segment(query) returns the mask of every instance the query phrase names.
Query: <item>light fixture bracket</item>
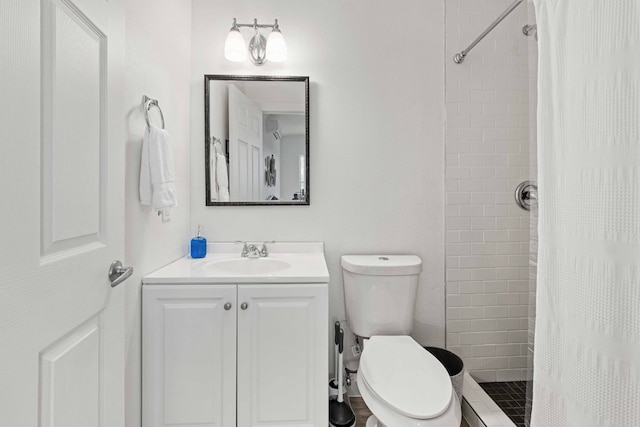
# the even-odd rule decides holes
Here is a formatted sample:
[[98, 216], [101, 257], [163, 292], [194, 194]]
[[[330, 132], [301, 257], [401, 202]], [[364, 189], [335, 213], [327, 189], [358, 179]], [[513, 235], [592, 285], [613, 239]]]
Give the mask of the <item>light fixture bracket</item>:
[[255, 33], [250, 40], [248, 48], [249, 53], [249, 57], [254, 64], [259, 66], [264, 64], [266, 61], [266, 51], [267, 39], [261, 34], [256, 27]]
[[237, 21], [235, 17], [234, 20], [234, 26], [240, 28], [244, 27], [255, 28], [253, 29], [260, 28], [279, 28], [278, 21], [276, 18], [274, 24], [259, 24], [256, 18], [254, 18], [254, 22], [251, 24], [245, 24], [237, 23]]

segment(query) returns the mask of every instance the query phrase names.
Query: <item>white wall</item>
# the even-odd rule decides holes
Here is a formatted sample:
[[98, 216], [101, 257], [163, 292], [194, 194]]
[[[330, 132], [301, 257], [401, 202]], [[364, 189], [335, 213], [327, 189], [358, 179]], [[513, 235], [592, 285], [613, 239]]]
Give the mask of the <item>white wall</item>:
[[[141, 324], [141, 291], [140, 280], [142, 276], [185, 255], [188, 250], [188, 243], [191, 233], [189, 226], [189, 201], [190, 197], [188, 164], [190, 137], [190, 98], [191, 2], [182, 0], [137, 0], [126, 2], [126, 68], [125, 91], [127, 132], [126, 151], [125, 217], [126, 245], [125, 264], [135, 266], [135, 275], [125, 282], [126, 290], [125, 332], [126, 360], [126, 426], [133, 427], [140, 426]], [[145, 124], [141, 101], [143, 94], [158, 99], [166, 121], [166, 128], [170, 134], [174, 150], [178, 207], [172, 210], [170, 222], [164, 224], [149, 206], [140, 206], [138, 194], [140, 151]], [[151, 123], [159, 124], [158, 116], [152, 109]]]
[[473, 40], [510, 4], [512, 0], [446, 0], [446, 97], [447, 119], [446, 141], [447, 341], [448, 348], [463, 357], [466, 368], [480, 381], [508, 381], [525, 379], [527, 363], [529, 229], [529, 215], [514, 204], [513, 192], [518, 183], [529, 178], [529, 87], [528, 46], [536, 39], [524, 37], [521, 30], [528, 21], [526, 2], [519, 7], [469, 53], [462, 65], [452, 62], [453, 55], [466, 47]]
[[[330, 317], [345, 318], [340, 255], [352, 253], [415, 253], [424, 260], [417, 305], [415, 337], [424, 344], [444, 346], [444, 39], [444, 1], [405, 0], [401, 2], [378, 0], [330, 0], [319, 2], [280, 0], [261, 2], [246, 0], [193, 0], [191, 106], [191, 227], [204, 223], [207, 238], [213, 241], [250, 240], [323, 240], [330, 273]], [[311, 205], [307, 207], [206, 207], [202, 201], [205, 186], [203, 162], [203, 74], [245, 74], [310, 75], [310, 107]], [[256, 67], [248, 62], [239, 64], [226, 61], [223, 54], [224, 40], [234, 17], [243, 23], [253, 21], [270, 22], [277, 17], [289, 49], [289, 59], [284, 63]]]
[[280, 168], [278, 173], [281, 187], [281, 195], [283, 200], [291, 200], [294, 193], [300, 192], [300, 176], [299, 157], [305, 154], [305, 139], [304, 135], [286, 135], [281, 138], [280, 144], [281, 150]]

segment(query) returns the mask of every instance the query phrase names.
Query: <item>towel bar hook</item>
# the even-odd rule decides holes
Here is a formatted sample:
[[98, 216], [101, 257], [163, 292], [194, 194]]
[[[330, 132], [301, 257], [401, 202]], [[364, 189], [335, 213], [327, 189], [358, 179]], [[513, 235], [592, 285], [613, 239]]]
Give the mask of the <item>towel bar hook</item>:
[[150, 128], [150, 123], [148, 113], [151, 107], [155, 107], [159, 110], [161, 118], [162, 124], [162, 129], [165, 129], [165, 122], [164, 118], [163, 113], [160, 107], [157, 99], [152, 99], [145, 95], [143, 95], [142, 102], [143, 100], [145, 119], [147, 124]]

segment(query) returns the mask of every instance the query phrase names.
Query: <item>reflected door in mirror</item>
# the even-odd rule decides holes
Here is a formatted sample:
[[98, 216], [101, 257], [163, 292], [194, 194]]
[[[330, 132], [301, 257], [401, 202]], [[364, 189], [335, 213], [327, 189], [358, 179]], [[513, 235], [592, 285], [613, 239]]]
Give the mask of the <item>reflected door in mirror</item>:
[[250, 99], [246, 96], [233, 84], [229, 84], [229, 150], [230, 198], [233, 201], [262, 200], [263, 188], [262, 172], [263, 118], [263, 111]]

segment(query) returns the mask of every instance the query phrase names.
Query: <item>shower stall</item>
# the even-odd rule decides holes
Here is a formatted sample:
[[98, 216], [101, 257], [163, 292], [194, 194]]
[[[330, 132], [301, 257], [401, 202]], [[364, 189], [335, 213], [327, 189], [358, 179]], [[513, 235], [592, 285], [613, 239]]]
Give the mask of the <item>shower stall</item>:
[[[535, 15], [530, 3], [516, 0], [504, 12], [505, 2], [496, 0], [446, 0], [447, 53], [453, 58], [446, 69], [447, 132], [446, 137], [447, 212], [447, 346], [464, 358], [469, 376], [465, 378], [463, 412], [474, 425], [556, 427], [571, 425], [598, 427], [637, 426], [640, 415], [640, 194], [636, 191], [640, 175], [640, 60], [635, 54], [640, 46], [640, 3], [636, 0], [621, 0], [616, 2], [535, 0]], [[534, 195], [523, 181], [538, 181], [540, 190], [538, 209], [523, 211], [513, 203], [513, 187]], [[458, 50], [472, 39], [468, 49]]]
[[446, 0], [446, 91], [447, 113], [446, 148], [446, 269], [447, 347], [464, 359], [466, 372], [463, 411], [468, 419], [478, 418], [477, 425], [528, 426], [531, 410], [537, 257], [536, 158], [537, 44], [535, 15], [532, 3], [525, 0]]

